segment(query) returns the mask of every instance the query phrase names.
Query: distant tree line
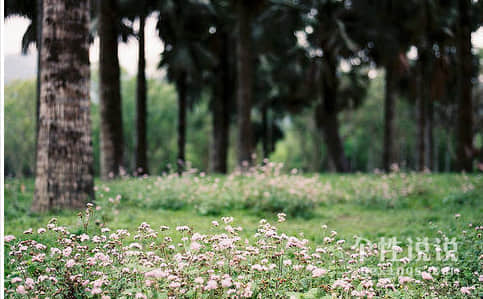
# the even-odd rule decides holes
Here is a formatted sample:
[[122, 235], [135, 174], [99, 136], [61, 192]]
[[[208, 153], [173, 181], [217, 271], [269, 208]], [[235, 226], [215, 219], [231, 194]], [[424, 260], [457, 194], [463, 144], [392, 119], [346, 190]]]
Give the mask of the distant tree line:
[[[49, 209], [49, 199], [77, 195], [81, 202], [89, 196], [92, 177], [92, 147], [88, 145], [91, 133], [89, 121], [79, 121], [89, 115], [88, 86], [84, 85], [90, 74], [83, 74], [89, 63], [81, 49], [86, 49], [96, 35], [100, 40], [99, 79], [100, 109], [100, 174], [105, 179], [116, 178], [125, 167], [120, 70], [117, 50], [118, 44], [131, 36], [138, 38], [139, 44], [135, 129], [135, 168], [138, 174], [149, 174], [147, 126], [147, 83], [145, 73], [145, 56], [144, 25], [148, 15], [158, 17], [157, 31], [164, 44], [159, 66], [167, 70], [167, 78], [176, 88], [178, 103], [177, 132], [178, 140], [177, 169], [180, 175], [186, 166], [186, 133], [187, 111], [200, 100], [202, 94], [209, 94], [212, 124], [210, 172], [226, 174], [230, 126], [236, 120], [236, 154], [239, 168], [245, 169], [254, 163], [253, 156], [258, 140], [262, 145], [264, 158], [274, 151], [282, 119], [312, 109], [315, 126], [323, 139], [331, 167], [338, 172], [352, 171], [340, 131], [340, 112], [360, 108], [370, 82], [369, 72], [375, 68], [384, 69], [384, 132], [382, 166], [388, 172], [396, 162], [395, 134], [399, 98], [411, 104], [416, 112], [417, 144], [413, 150], [417, 156], [416, 170], [434, 169], [434, 129], [437, 124], [453, 132], [456, 143], [456, 170], [473, 171], [482, 163], [483, 150], [474, 146], [474, 138], [481, 129], [481, 114], [477, 97], [473, 97], [475, 84], [478, 80], [479, 61], [472, 51], [471, 34], [481, 26], [483, 21], [483, 2], [467, 0], [384, 1], [380, 0], [347, 1], [325, 0], [271, 0], [151, 1], [109, 0], [87, 1], [54, 0], [20, 1], [6, 0], [6, 16], [19, 15], [27, 17], [32, 21], [22, 40], [22, 48], [27, 50], [29, 43], [35, 43], [40, 50], [38, 65], [37, 148], [36, 210]], [[71, 54], [75, 69], [54, 65]], [[258, 127], [251, 118], [254, 110], [262, 116]], [[64, 165], [59, 173], [53, 170], [59, 162]], [[74, 22], [62, 22], [71, 13]], [[133, 20], [138, 20], [140, 27], [135, 31]], [[60, 40], [60, 34], [74, 36]], [[68, 100], [76, 100], [71, 108]], [[64, 182], [54, 185], [45, 182]]]

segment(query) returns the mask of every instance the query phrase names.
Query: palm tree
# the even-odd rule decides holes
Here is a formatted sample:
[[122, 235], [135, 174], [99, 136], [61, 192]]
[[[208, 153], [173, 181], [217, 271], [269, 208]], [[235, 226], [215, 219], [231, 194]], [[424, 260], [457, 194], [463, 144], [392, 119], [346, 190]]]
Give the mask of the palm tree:
[[320, 100], [316, 108], [315, 117], [317, 126], [322, 130], [325, 140], [327, 146], [328, 154], [333, 166], [337, 172], [347, 172], [351, 169], [344, 150], [342, 139], [339, 133], [339, 125], [338, 115], [342, 105], [340, 101], [344, 98], [338, 96], [340, 80], [339, 82], [338, 66], [340, 58], [344, 52], [355, 52], [355, 47], [347, 36], [342, 17], [343, 17], [345, 8], [343, 3], [338, 1], [314, 1], [314, 8], [318, 13], [313, 17], [315, 26], [312, 41], [313, 47], [324, 53], [322, 57], [315, 62], [319, 64], [320, 86]]
[[239, 165], [244, 168], [252, 163], [252, 150], [253, 136], [251, 118], [251, 114], [253, 91], [253, 67], [252, 31], [251, 27], [253, 8], [253, 1], [248, 1], [236, 0], [237, 24], [237, 38], [236, 42], [237, 72], [237, 112], [238, 134], [237, 157]]
[[209, 25], [207, 16], [211, 14], [207, 4], [197, 1], [184, 0], [180, 1], [169, 1], [163, 2], [159, 9], [160, 14], [157, 25], [158, 34], [165, 44], [160, 66], [167, 68], [168, 80], [174, 82], [178, 96], [178, 141], [177, 170], [180, 176], [185, 167], [186, 159], [185, 155], [186, 137], [186, 117], [188, 107], [194, 103], [195, 99], [199, 98], [202, 84], [202, 71], [214, 64], [214, 59], [203, 45], [209, 32]]
[[100, 101], [101, 123], [101, 135], [100, 139], [101, 149], [101, 178], [108, 179], [118, 175], [120, 170], [123, 166], [123, 138], [122, 113], [120, 87], [120, 72], [118, 56], [118, 46], [119, 26], [120, 20], [117, 0], [99, 0], [99, 26], [100, 48], [99, 70], [100, 72]]
[[145, 55], [145, 30], [146, 20], [150, 13], [154, 11], [157, 5], [156, 1], [136, 0], [120, 0], [119, 13], [121, 17], [130, 20], [132, 25], [136, 19], [139, 21], [139, 28], [137, 34], [134, 33], [134, 29], [121, 21], [119, 25], [121, 32], [121, 38], [126, 41], [129, 36], [135, 36], [138, 40], [138, 67], [137, 76], [136, 97], [135, 145], [135, 170], [137, 174], [148, 174], [147, 142], [147, 84], [145, 70], [146, 66]]
[[41, 66], [41, 58], [40, 54], [41, 50], [42, 28], [42, 18], [43, 0], [36, 0], [36, 6], [32, 5], [31, 1], [6, 0], [5, 3], [5, 17], [16, 15], [28, 18], [31, 22], [24, 33], [22, 39], [21, 50], [22, 54], [26, 54], [30, 45], [34, 42], [36, 44], [38, 53], [37, 58], [37, 71], [36, 94], [36, 136], [37, 138], [39, 127], [39, 118], [40, 98], [41, 82], [40, 78]]
[[369, 57], [378, 65], [384, 68], [385, 72], [384, 107], [384, 135], [382, 160], [384, 170], [389, 171], [393, 163], [397, 162], [395, 140], [396, 99], [398, 83], [403, 72], [407, 72], [408, 66], [407, 59], [405, 54], [409, 47], [411, 32], [408, 31], [408, 21], [414, 13], [415, 8], [413, 3], [401, 1], [369, 1], [357, 1], [352, 3], [352, 9], [355, 11], [357, 27], [362, 28], [355, 31], [358, 36], [354, 36], [359, 43], [372, 44], [367, 48]]
[[472, 110], [472, 70], [471, 37], [471, 0], [459, 0], [458, 5], [457, 45], [457, 50], [459, 58], [458, 65], [458, 76], [459, 100], [458, 113], [457, 136], [457, 144], [458, 170], [472, 171], [473, 165], [473, 125]]
[[39, 128], [36, 167], [35, 193], [32, 210], [39, 212], [53, 209], [70, 208], [83, 208], [87, 201], [94, 199], [93, 184], [93, 158], [90, 121], [89, 76], [89, 0], [70, 1], [62, 0], [50, 0], [43, 3], [42, 45], [41, 58], [42, 68], [41, 75], [42, 87], [40, 107], [40, 124]]
[[206, 42], [206, 47], [210, 52], [216, 58], [216, 62], [211, 69], [205, 71], [204, 82], [211, 87], [211, 96], [212, 130], [209, 166], [210, 171], [214, 173], [227, 173], [227, 164], [229, 141], [230, 121], [233, 113], [232, 104], [234, 97], [234, 85], [236, 66], [231, 52], [234, 46], [234, 37], [233, 30], [234, 28], [233, 15], [231, 11], [230, 1], [223, 0], [211, 1], [211, 7], [214, 12], [212, 15], [212, 25], [211, 30]]
[[138, 67], [137, 78], [136, 101], [136, 126], [135, 157], [135, 169], [138, 174], [145, 174], [149, 173], [147, 155], [147, 128], [146, 124], [147, 108], [147, 96], [146, 92], [147, 88], [146, 84], [145, 65], [146, 65], [145, 58], [145, 37], [144, 33], [145, 29], [146, 14], [142, 13], [139, 17], [139, 23], [140, 23], [138, 35]]
[[216, 173], [227, 173], [227, 164], [229, 140], [230, 117], [231, 115], [230, 107], [232, 106], [234, 85], [233, 70], [234, 72], [234, 64], [230, 58], [230, 54], [231, 46], [234, 44], [227, 28], [220, 24], [217, 28], [214, 44], [215, 50], [218, 60], [214, 73], [212, 85], [212, 123], [213, 127], [212, 136], [212, 148], [210, 154], [210, 171]]

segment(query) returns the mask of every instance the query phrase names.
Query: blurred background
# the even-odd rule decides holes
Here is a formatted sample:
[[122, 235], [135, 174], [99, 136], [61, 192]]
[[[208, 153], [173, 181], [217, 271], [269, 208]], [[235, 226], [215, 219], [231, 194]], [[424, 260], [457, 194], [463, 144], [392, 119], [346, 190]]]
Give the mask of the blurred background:
[[[123, 137], [117, 147], [122, 148], [119, 166], [128, 173], [143, 172], [158, 174], [176, 170], [180, 165], [210, 172], [222, 173], [232, 171], [248, 153], [255, 153], [253, 163], [262, 163], [264, 158], [307, 172], [370, 172], [394, 168], [440, 172], [483, 170], [483, 74], [480, 67], [483, 61], [483, 0], [433, 1], [322, 0], [225, 1], [211, 0], [109, 1], [106, 12], [112, 12], [117, 36], [114, 40], [120, 71], [120, 109], [110, 117], [121, 121], [117, 133]], [[5, 40], [5, 176], [28, 177], [35, 174], [37, 79], [38, 15], [35, 1], [6, 1]], [[100, 113], [102, 104], [99, 70], [101, 56], [99, 21], [103, 16], [97, 1], [91, 1], [91, 109], [95, 174], [101, 175], [101, 126], [110, 119]], [[249, 101], [239, 95], [248, 93]]]

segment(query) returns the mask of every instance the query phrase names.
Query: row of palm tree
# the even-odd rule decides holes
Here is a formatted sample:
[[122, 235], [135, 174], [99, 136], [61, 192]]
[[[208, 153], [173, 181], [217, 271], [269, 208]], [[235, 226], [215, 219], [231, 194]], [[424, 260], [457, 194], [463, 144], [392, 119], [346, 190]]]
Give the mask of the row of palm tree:
[[[178, 96], [178, 173], [182, 173], [185, 166], [186, 124], [187, 109], [198, 100], [202, 91], [209, 90], [212, 96], [213, 125], [211, 171], [224, 173], [227, 169], [228, 132], [233, 109], [237, 114], [237, 159], [240, 167], [245, 168], [252, 163], [256, 135], [262, 136], [264, 156], [273, 150], [274, 122], [266, 117], [300, 112], [304, 107], [315, 106], [315, 121], [325, 139], [330, 160], [337, 171], [346, 172], [351, 170], [340, 135], [338, 115], [343, 109], [354, 109], [363, 101], [368, 79], [367, 66], [375, 65], [385, 69], [385, 104], [384, 167], [387, 171], [394, 162], [394, 121], [397, 93], [409, 92], [401, 87], [405, 80], [415, 87], [414, 96], [418, 113], [418, 169], [430, 166], [434, 93], [447, 89], [448, 78], [440, 75], [438, 66], [457, 56], [458, 104], [458, 147], [459, 169], [471, 171], [474, 156], [471, 94], [472, 78], [471, 32], [482, 22], [479, 18], [470, 19], [470, 11], [483, 5], [469, 1], [354, 1], [308, 0], [292, 1], [218, 0], [206, 1], [184, 0], [139, 1], [121, 0], [75, 1], [61, 0], [39, 1], [35, 7], [28, 1], [7, 1], [6, 15], [23, 15], [33, 20], [23, 39], [23, 49], [35, 41], [40, 52], [38, 64], [38, 129], [36, 198], [34, 210], [44, 210], [56, 206], [73, 206], [72, 200], [85, 201], [93, 192], [85, 192], [92, 184], [92, 153], [89, 124], [76, 122], [88, 112], [88, 95], [69, 86], [76, 83], [83, 92], [88, 77], [85, 73], [85, 50], [96, 34], [100, 40], [101, 176], [106, 179], [118, 176], [123, 166], [123, 140], [118, 43], [132, 35], [138, 38], [139, 51], [136, 100], [136, 137], [135, 166], [139, 173], [149, 173], [146, 151], [146, 115], [147, 111], [146, 92], [144, 25], [148, 16], [156, 11], [158, 18], [157, 29], [164, 46], [160, 66], [167, 70], [167, 79], [175, 85]], [[72, 60], [78, 72], [56, 66], [59, 50], [78, 58]], [[254, 106], [262, 112], [262, 134], [255, 134], [251, 116]], [[413, 44], [418, 48], [418, 58], [413, 66], [405, 54]], [[67, 26], [61, 19], [73, 13], [77, 26]], [[341, 75], [339, 68], [342, 61], [351, 61], [349, 72]], [[76, 99], [74, 107], [62, 106], [66, 95]], [[123, 19], [140, 20], [138, 33]], [[50, 36], [57, 30], [65, 30], [61, 36], [72, 36], [72, 40]], [[76, 110], [68, 119], [59, 118], [58, 109], [67, 109], [63, 117]], [[60, 22], [62, 28], [53, 28], [52, 18]], [[425, 83], [428, 78], [435, 82], [432, 86]], [[72, 44], [83, 50], [74, 51]]]

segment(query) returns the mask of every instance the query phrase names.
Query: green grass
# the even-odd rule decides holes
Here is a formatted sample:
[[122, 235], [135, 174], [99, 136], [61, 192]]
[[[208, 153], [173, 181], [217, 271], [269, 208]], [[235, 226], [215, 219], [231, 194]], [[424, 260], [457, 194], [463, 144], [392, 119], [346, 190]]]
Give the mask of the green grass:
[[[306, 238], [317, 243], [322, 241], [321, 233], [322, 225], [326, 224], [330, 230], [336, 230], [342, 238], [351, 238], [354, 234], [366, 238], [393, 237], [403, 238], [429, 235], [440, 229], [447, 231], [452, 229], [457, 221], [481, 223], [483, 212], [483, 180], [480, 174], [466, 177], [456, 174], [443, 175], [412, 175], [410, 182], [404, 182], [399, 176], [389, 181], [381, 176], [371, 175], [324, 175], [317, 178], [323, 185], [329, 183], [332, 187], [310, 212], [308, 217], [290, 217], [280, 226], [283, 230], [293, 234], [303, 233]], [[157, 178], [141, 179], [124, 179], [107, 182], [97, 180], [96, 184], [99, 188], [96, 201], [103, 209], [96, 214], [98, 218], [111, 228], [133, 228], [145, 221], [154, 227], [165, 225], [171, 226], [188, 225], [201, 232], [209, 230], [211, 221], [223, 216], [234, 216], [237, 223], [244, 228], [246, 237], [255, 231], [260, 219], [265, 218], [274, 222], [277, 213], [237, 206], [223, 207], [223, 198], [219, 198], [220, 193], [213, 192], [212, 198], [204, 198], [212, 193], [197, 194], [195, 190], [212, 183], [213, 178], [205, 177], [189, 188], [181, 186], [160, 192], [153, 186]], [[61, 211], [41, 215], [30, 213], [30, 207], [33, 196], [33, 179], [7, 179], [5, 183], [5, 234], [21, 235], [23, 230], [45, 226], [49, 219], [55, 216], [62, 225], [73, 227], [80, 224], [79, 220], [74, 211]], [[406, 195], [398, 195], [396, 199], [381, 198], [378, 191], [371, 194], [372, 190], [387, 183], [388, 191], [412, 184], [413, 191]], [[205, 214], [195, 207], [200, 204], [188, 198], [198, 195], [203, 197], [202, 201], [213, 201], [221, 205], [221, 212]], [[120, 205], [112, 208], [106, 199], [118, 195], [122, 196]], [[169, 198], [168, 204], [160, 205], [151, 203]], [[178, 198], [187, 199], [186, 203], [175, 205]], [[461, 214], [461, 220], [454, 219], [457, 213]], [[177, 184], [176, 179], [170, 179], [170, 184]], [[473, 186], [472, 190], [464, 190], [467, 185]], [[105, 191], [103, 187], [110, 187], [109, 192]], [[191, 181], [195, 178], [186, 178]]]
[[[316, 286], [322, 283], [333, 286], [353, 267], [351, 276], [356, 274], [362, 266], [381, 270], [372, 276], [374, 282], [390, 277], [395, 284], [400, 274], [383, 272], [381, 261], [388, 261], [390, 257], [380, 257], [377, 253], [358, 263], [354, 235], [378, 244], [380, 252], [395, 248], [379, 239], [397, 239], [402, 255], [410, 256], [409, 249], [414, 249], [414, 242], [427, 238], [432, 249], [427, 251], [429, 260], [412, 258], [410, 265], [394, 258], [391, 270], [402, 269], [406, 271], [429, 271], [429, 267], [462, 269], [459, 274], [452, 276], [438, 276], [438, 280], [413, 285], [406, 289], [400, 282], [395, 290], [376, 286], [378, 294], [387, 294], [380, 297], [419, 297], [431, 290], [445, 298], [460, 298], [462, 293], [459, 286], [453, 286], [457, 279], [462, 286], [472, 286], [475, 299], [483, 296], [482, 289], [479, 285], [483, 247], [480, 230], [483, 212], [483, 180], [481, 175], [444, 174], [446, 175], [403, 173], [384, 175], [287, 175], [267, 172], [261, 167], [250, 174], [210, 177], [196, 174], [186, 175], [181, 178], [174, 175], [145, 178], [123, 178], [108, 182], [96, 180], [96, 209], [86, 232], [76, 211], [64, 210], [41, 214], [30, 213], [30, 208], [34, 191], [34, 179], [7, 179], [5, 185], [5, 235], [14, 235], [17, 239], [6, 246], [6, 254], [14, 254], [4, 266], [10, 296], [16, 292], [13, 277], [20, 276], [26, 264], [29, 277], [37, 277], [45, 265], [33, 262], [32, 253], [22, 256], [19, 247], [34, 240], [51, 248], [63, 247], [64, 237], [54, 232], [36, 233], [39, 227], [45, 227], [51, 218], [55, 217], [59, 226], [66, 226], [72, 237], [85, 233], [91, 236], [102, 235], [101, 227], [106, 226], [113, 230], [126, 229], [132, 232], [123, 245], [141, 241], [146, 248], [165, 248], [163, 238], [149, 239], [136, 238], [134, 233], [141, 223], [146, 222], [157, 232], [162, 224], [173, 228], [165, 234], [173, 239], [173, 244], [184, 243], [185, 233], [176, 233], [175, 226], [189, 225], [194, 232], [213, 236], [224, 230], [225, 224], [219, 219], [223, 216], [232, 216], [235, 220], [230, 225], [244, 228], [239, 237], [250, 239], [252, 245], [264, 240], [264, 234], [257, 234], [260, 218], [276, 224], [280, 212], [287, 213], [287, 221], [277, 224], [277, 233], [308, 240], [313, 250], [317, 247], [328, 251], [318, 263], [330, 270], [329, 276], [314, 279], [310, 271], [299, 277], [300, 284], [279, 291], [286, 296], [288, 290], [302, 298], [318, 298], [327, 292]], [[131, 265], [140, 271], [130, 279], [115, 282], [104, 291], [118, 295], [123, 291], [138, 290], [154, 296], [154, 290], [144, 287], [143, 262], [139, 259]], [[270, 297], [270, 290], [278, 285], [279, 279], [252, 271], [240, 266], [239, 270], [255, 280], [256, 288], [264, 297]], [[436, 250], [446, 238], [455, 239], [457, 260], [437, 259]], [[61, 267], [65, 261], [47, 254], [46, 263], [56, 268], [59, 280], [74, 269]], [[279, 259], [295, 259], [295, 254], [275, 239], [268, 240], [276, 247], [280, 246], [289, 252]], [[113, 279], [119, 275], [120, 264], [112, 268], [99, 268]], [[275, 258], [271, 249], [259, 249], [266, 254], [253, 264]], [[204, 275], [209, 272], [200, 264], [186, 271]], [[299, 272], [291, 272], [280, 264], [279, 273], [291, 278]], [[231, 259], [224, 250], [214, 257], [213, 264], [220, 259]], [[189, 291], [194, 292], [194, 284], [190, 280], [185, 283]], [[34, 228], [34, 234], [23, 235], [23, 230]], [[335, 287], [330, 291], [333, 296], [342, 294]], [[178, 262], [174, 259], [167, 263], [176, 269]], [[218, 219], [221, 227], [216, 228], [210, 223]], [[420, 279], [422, 274], [412, 272], [409, 276]], [[89, 243], [94, 253], [100, 244]], [[66, 279], [62, 287], [65, 292], [70, 284]], [[184, 247], [177, 245], [180, 254], [186, 253]], [[94, 271], [85, 278], [95, 280]], [[178, 255], [167, 255], [164, 250], [165, 258], [170, 259]], [[161, 292], [166, 292], [169, 288], [165, 284]], [[80, 294], [86, 295], [88, 290], [79, 290]], [[267, 280], [274, 284], [266, 287]], [[330, 231], [337, 231], [337, 237]]]

